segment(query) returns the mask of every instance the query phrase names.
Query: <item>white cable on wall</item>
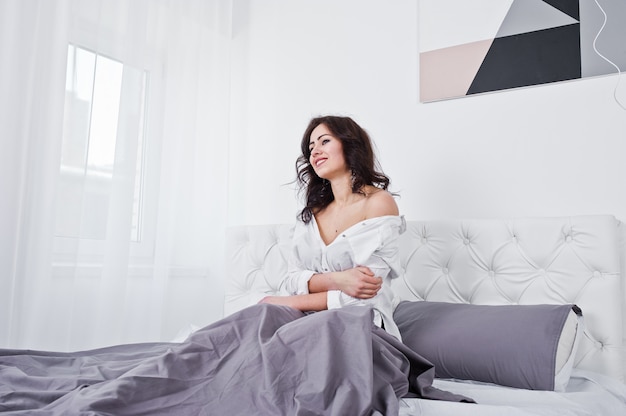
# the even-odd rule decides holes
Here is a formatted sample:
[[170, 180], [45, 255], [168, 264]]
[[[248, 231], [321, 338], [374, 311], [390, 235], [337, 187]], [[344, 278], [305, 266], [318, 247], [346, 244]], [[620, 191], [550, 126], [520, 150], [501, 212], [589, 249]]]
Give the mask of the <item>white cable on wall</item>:
[[596, 46], [597, 40], [604, 29], [606, 25], [607, 21], [607, 14], [601, 6], [598, 0], [594, 0], [596, 4], [602, 13], [604, 17], [603, 23], [596, 35], [593, 42], [593, 48], [597, 55], [613, 66], [616, 70], [618, 75], [616, 84], [613, 95], [616, 102], [623, 110], [626, 110], [626, 106], [621, 103], [617, 95], [618, 89], [620, 83], [621, 77], [621, 71], [619, 66], [599, 52]]

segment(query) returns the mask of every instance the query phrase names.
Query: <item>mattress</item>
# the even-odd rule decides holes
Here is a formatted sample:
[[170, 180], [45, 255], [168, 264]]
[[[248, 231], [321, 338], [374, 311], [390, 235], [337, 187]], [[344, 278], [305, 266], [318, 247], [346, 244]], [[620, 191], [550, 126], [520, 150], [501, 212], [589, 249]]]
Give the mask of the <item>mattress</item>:
[[436, 379], [432, 386], [454, 393], [472, 397], [477, 403], [459, 403], [407, 398], [400, 400], [400, 416], [407, 416], [512, 416], [617, 416], [626, 415], [626, 387], [617, 380], [589, 371], [574, 369], [565, 393], [561, 392], [516, 389], [485, 383]]

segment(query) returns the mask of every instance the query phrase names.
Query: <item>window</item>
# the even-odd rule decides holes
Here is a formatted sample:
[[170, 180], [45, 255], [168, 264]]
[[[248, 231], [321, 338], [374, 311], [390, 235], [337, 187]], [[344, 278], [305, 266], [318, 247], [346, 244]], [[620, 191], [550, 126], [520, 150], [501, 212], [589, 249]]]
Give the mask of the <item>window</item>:
[[56, 237], [75, 239], [104, 240], [110, 227], [124, 227], [119, 222], [127, 221], [130, 232], [130, 241], [141, 242], [143, 234], [143, 209], [146, 151], [146, 121], [149, 75], [146, 70], [136, 68], [82, 47], [70, 44], [68, 50], [63, 141], [61, 156], [56, 225]]

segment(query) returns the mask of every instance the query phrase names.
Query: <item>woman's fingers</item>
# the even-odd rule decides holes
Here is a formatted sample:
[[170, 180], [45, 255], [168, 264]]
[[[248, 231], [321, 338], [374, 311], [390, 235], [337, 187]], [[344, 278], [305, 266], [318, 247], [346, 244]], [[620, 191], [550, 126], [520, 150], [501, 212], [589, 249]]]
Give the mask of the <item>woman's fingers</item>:
[[371, 270], [371, 269], [365, 266], [357, 266], [356, 269], [365, 275], [374, 276], [374, 274]]
[[340, 290], [353, 297], [360, 299], [368, 299], [376, 296], [382, 285], [382, 279], [374, 275], [374, 273], [367, 267], [363, 266], [359, 266], [352, 269], [347, 270], [339, 275], [341, 279], [337, 281]]
[[361, 283], [357, 291], [357, 298], [366, 299], [373, 297], [376, 295], [382, 286], [382, 279], [366, 274], [362, 276]]

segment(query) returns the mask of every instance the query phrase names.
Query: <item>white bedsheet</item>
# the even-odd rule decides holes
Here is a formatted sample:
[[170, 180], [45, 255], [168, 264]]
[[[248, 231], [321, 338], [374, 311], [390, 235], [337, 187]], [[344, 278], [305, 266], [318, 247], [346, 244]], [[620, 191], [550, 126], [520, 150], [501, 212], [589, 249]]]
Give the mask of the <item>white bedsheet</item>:
[[542, 391], [523, 390], [481, 383], [445, 380], [435, 380], [434, 386], [444, 390], [465, 395], [476, 400], [477, 404], [455, 403], [418, 399], [402, 399], [400, 409], [401, 416], [514, 416], [626, 416], [626, 385], [616, 380], [592, 372], [574, 369], [566, 391], [561, 393]]

